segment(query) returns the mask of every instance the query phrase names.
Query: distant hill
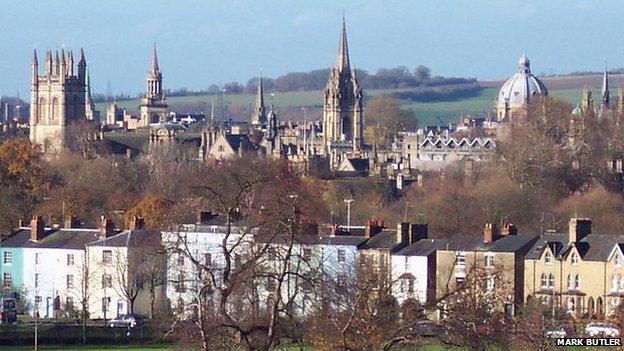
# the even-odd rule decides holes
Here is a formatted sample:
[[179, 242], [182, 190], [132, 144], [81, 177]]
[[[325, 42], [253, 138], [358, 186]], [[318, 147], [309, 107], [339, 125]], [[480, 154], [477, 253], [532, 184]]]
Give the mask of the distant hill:
[[[603, 78], [602, 74], [594, 74], [592, 75], [575, 75], [552, 77], [539, 77], [544, 83], [549, 90], [560, 89], [566, 89], [601, 88]], [[624, 74], [609, 74], [609, 82], [610, 88], [613, 92], [617, 89], [624, 86]], [[505, 80], [495, 80], [491, 81], [479, 81], [480, 84], [489, 88], [500, 88]]]

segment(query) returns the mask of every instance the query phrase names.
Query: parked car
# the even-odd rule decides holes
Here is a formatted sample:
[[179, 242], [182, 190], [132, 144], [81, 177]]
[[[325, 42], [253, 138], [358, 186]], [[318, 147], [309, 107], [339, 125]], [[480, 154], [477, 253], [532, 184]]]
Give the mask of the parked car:
[[619, 329], [615, 326], [610, 324], [604, 323], [589, 323], [585, 329], [586, 333], [591, 337], [619, 337], [620, 333]]
[[415, 323], [415, 324], [413, 328], [416, 332], [422, 336], [427, 337], [431, 337], [438, 336], [441, 332], [441, 328], [437, 325], [428, 320], [420, 320]]
[[9, 324], [17, 322], [17, 303], [15, 299], [11, 297], [4, 297], [0, 299], [0, 324]]
[[548, 338], [563, 338], [567, 336], [568, 334], [564, 326], [555, 326], [550, 328], [545, 331], [545, 337]]
[[143, 323], [143, 319], [141, 316], [134, 314], [127, 314], [123, 315], [119, 315], [116, 319], [110, 320], [109, 325], [111, 328], [120, 327], [126, 327], [133, 328], [141, 326]]

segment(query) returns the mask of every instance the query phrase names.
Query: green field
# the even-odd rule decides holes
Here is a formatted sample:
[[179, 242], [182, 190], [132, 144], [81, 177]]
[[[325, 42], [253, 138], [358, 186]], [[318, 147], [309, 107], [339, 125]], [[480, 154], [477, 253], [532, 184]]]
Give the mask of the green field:
[[[405, 106], [414, 110], [421, 126], [438, 124], [436, 115], [445, 121], [455, 120], [461, 115], [485, 116], [492, 110], [498, 89], [492, 88], [485, 88], [477, 96], [461, 100], [433, 102], [415, 102], [404, 100]], [[296, 92], [277, 93], [273, 95], [266, 94], [265, 101], [268, 105], [274, 104], [279, 107], [296, 107], [303, 106], [317, 108], [322, 107], [322, 91], [303, 91]], [[207, 114], [212, 100], [218, 106], [220, 97], [216, 95], [199, 95], [197, 96], [173, 97], [167, 98], [168, 103], [174, 107], [186, 104], [205, 104], [203, 108]], [[224, 105], [234, 107], [251, 107], [255, 101], [255, 94], [235, 94], [223, 96]], [[572, 104], [581, 100], [581, 89], [559, 89], [550, 91], [551, 96], [562, 99]], [[139, 100], [118, 101], [118, 106], [131, 110], [138, 110]], [[365, 93], [369, 99], [392, 92], [392, 90], [370, 90]], [[105, 115], [106, 104], [100, 103], [95, 106]]]
[[[59, 345], [55, 346], [39, 346], [37, 350], [48, 351], [72, 350], [105, 351], [120, 351], [124, 350], [139, 351], [166, 351], [173, 350], [173, 347], [169, 345], [157, 345], [151, 346], [139, 345], [111, 346], [71, 345], [67, 346], [63, 345]], [[1, 350], [14, 351], [29, 351], [33, 350], [33, 346], [17, 346], [13, 347], [9, 346], [4, 346]]]

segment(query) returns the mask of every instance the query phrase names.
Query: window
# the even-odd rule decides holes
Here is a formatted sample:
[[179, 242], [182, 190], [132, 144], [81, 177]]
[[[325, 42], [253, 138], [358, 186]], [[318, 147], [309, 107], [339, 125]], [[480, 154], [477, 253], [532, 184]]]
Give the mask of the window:
[[212, 254], [210, 253], [205, 253], [204, 256], [205, 266], [209, 268], [212, 267], [212, 262], [213, 262], [212, 258]]
[[575, 289], [578, 290], [580, 289], [580, 285], [581, 281], [580, 280], [580, 276], [577, 274], [575, 277]]
[[267, 279], [267, 283], [266, 288], [268, 292], [272, 292], [275, 291], [276, 287], [275, 280], [273, 277], [268, 277]]
[[218, 151], [221, 152], [225, 151], [224, 150], [224, 146], [223, 145], [219, 145], [218, 147]]
[[12, 264], [13, 260], [13, 257], [12, 252], [8, 251], [5, 251], [3, 255], [3, 263], [6, 264]]
[[341, 287], [344, 287], [346, 284], [346, 278], [345, 274], [338, 274], [337, 279], [337, 285]]
[[621, 276], [619, 275], [613, 275], [612, 278], [612, 291], [619, 291], [621, 288]]
[[74, 298], [72, 296], [68, 296], [67, 298], [66, 296], [66, 309], [70, 311], [72, 311], [74, 308]]
[[346, 260], [346, 253], [344, 249], [339, 249], [337, 252], [337, 258], [339, 263], [344, 263]]
[[458, 267], [465, 267], [466, 263], [466, 253], [464, 252], [458, 252], [456, 255], [456, 259], [455, 266]]
[[578, 265], [578, 255], [576, 253], [572, 253], [571, 258], [571, 264], [574, 265]]
[[303, 251], [303, 258], [305, 261], [309, 261], [311, 258], [312, 254], [312, 250], [309, 248], [304, 248]]
[[494, 287], [495, 281], [493, 276], [488, 276], [486, 280], [486, 290], [489, 292], [493, 291]]
[[102, 277], [102, 288], [108, 288], [112, 287], [112, 279], [111, 275], [107, 274], [103, 274]]
[[42, 301], [42, 297], [40, 296], [35, 296], [35, 304], [36, 306], [40, 306]]
[[552, 253], [550, 251], [546, 251], [546, 252], [544, 256], [544, 260], [545, 264], [551, 264], [552, 262]]
[[574, 298], [570, 297], [567, 300], [567, 311], [568, 313], [572, 313], [575, 312], [575, 302]]
[[73, 266], [74, 264], [74, 254], [67, 254], [67, 265], [69, 266]]
[[485, 257], [485, 266], [486, 268], [490, 268], [494, 267], [494, 255], [492, 254], [486, 254]]
[[185, 277], [184, 273], [180, 273], [178, 277], [177, 283], [176, 283], [175, 287], [175, 291], [178, 292], [184, 292], [186, 291], [185, 286]]
[[68, 290], [74, 288], [74, 276], [70, 274], [66, 276], [66, 285]]
[[110, 250], [103, 250], [102, 253], [102, 263], [107, 264], [113, 263], [112, 262], [112, 251]]
[[6, 287], [8, 287], [12, 286], [12, 277], [11, 273], [8, 273], [6, 271], [3, 275], [3, 285]]
[[574, 288], [573, 284], [572, 275], [568, 274], [567, 279], [567, 285], [569, 290], [572, 290]]
[[35, 288], [39, 287], [40, 275], [39, 273], [35, 273], [34, 278], [34, 286]]
[[414, 291], [414, 279], [409, 279], [408, 284], [408, 293], [413, 293]]
[[616, 267], [620, 267], [621, 265], [621, 258], [619, 254], [617, 252], [614, 257], [614, 264]]
[[269, 247], [267, 252], [267, 256], [269, 261], [275, 261], [277, 256], [276, 253], [275, 249], [273, 247]]
[[548, 277], [548, 284], [549, 288], [554, 288], [555, 284], [555, 277], [553, 273], [550, 273]]
[[38, 253], [35, 253], [35, 263], [36, 265], [40, 264], [40, 255], [42, 254]]
[[455, 280], [457, 286], [462, 285], [465, 280], [465, 278], [463, 277], [456, 277]]
[[546, 274], [542, 273], [541, 278], [541, 288], [547, 288], [548, 286], [548, 280]]
[[183, 254], [179, 253], [177, 259], [177, 265], [180, 266], [184, 266], [185, 262], [185, 258], [184, 258]]

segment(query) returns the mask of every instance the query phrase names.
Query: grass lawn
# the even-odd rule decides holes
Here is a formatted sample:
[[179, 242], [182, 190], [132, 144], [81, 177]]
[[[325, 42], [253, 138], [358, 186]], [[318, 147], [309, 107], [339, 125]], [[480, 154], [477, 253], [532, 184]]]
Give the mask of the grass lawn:
[[[108, 351], [120, 351], [124, 350], [139, 351], [168, 351], [173, 349], [173, 347], [169, 345], [156, 345], [152, 346], [138, 345], [135, 346], [131, 345], [103, 346], [105, 345], [71, 345], [67, 346], [59, 345], [55, 345], [51, 346], [39, 346], [38, 350], [46, 351], [49, 350], [69, 350]], [[33, 350], [33, 346], [4, 346], [0, 349], [10, 351], [29, 351]]]

